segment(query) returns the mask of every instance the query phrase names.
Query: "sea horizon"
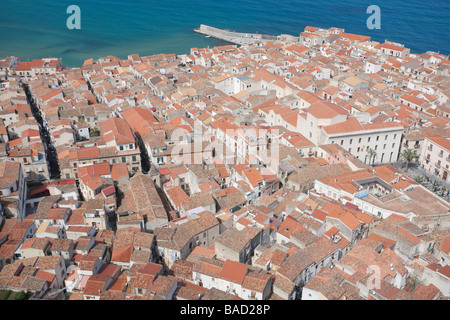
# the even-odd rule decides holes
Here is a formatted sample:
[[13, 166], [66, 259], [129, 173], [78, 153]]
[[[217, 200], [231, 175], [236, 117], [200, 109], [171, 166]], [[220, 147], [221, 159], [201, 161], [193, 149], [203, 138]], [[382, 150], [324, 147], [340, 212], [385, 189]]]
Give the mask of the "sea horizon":
[[[17, 1], [5, 0], [1, 2], [4, 15], [0, 21], [0, 57], [17, 56], [23, 61], [52, 56], [62, 58], [66, 67], [80, 67], [85, 59], [92, 58], [96, 59], [109, 55], [125, 58], [130, 54], [150, 55], [160, 53], [188, 54], [191, 47], [211, 47], [226, 44], [226, 42], [196, 34], [193, 30], [202, 24], [242, 32], [261, 33], [274, 35], [287, 34], [297, 36], [307, 26], [326, 28], [334, 27], [343, 28], [346, 32], [371, 36], [373, 41], [383, 42], [387, 40], [402, 43], [414, 53], [433, 51], [448, 55], [450, 51], [450, 36], [448, 32], [448, 20], [450, 9], [450, 3], [443, 0], [430, 1], [426, 3], [417, 0], [405, 1], [344, 1], [338, 4], [334, 1], [285, 0], [281, 3], [263, 0], [259, 1], [249, 0], [220, 2], [208, 0], [193, 0], [188, 3], [178, 0], [159, 2], [151, 0], [136, 0], [131, 4], [120, 0], [110, 1], [103, 0], [92, 2], [86, 0], [53, 2], [48, 0], [37, 2], [22, 0], [19, 7]], [[70, 15], [66, 11], [69, 5], [78, 5], [81, 11], [81, 30], [69, 30], [65, 24]], [[378, 5], [381, 11], [381, 29], [368, 29], [366, 23], [370, 15], [366, 13], [367, 7], [373, 4]]]

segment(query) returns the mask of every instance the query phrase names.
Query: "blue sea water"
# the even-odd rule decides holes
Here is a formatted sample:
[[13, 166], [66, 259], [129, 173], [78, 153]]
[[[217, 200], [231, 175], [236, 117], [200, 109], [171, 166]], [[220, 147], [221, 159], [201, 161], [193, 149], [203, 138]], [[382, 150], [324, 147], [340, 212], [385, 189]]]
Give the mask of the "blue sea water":
[[[351, 33], [370, 35], [374, 41], [390, 40], [405, 44], [413, 52], [421, 53], [430, 50], [450, 55], [450, 0], [444, 0], [294, 0], [281, 0], [277, 1], [259, 0], [169, 0], [165, 1], [157, 0], [100, 0], [96, 1], [80, 0], [0, 0], [0, 57], [14, 55], [24, 60], [53, 56], [62, 57], [65, 66], [80, 66], [85, 59], [111, 55], [123, 58], [132, 53], [143, 55], [159, 53], [188, 53], [191, 47], [210, 47], [224, 44], [223, 42], [196, 34], [192, 30], [202, 24], [244, 32], [257, 32], [277, 35], [283, 33], [297, 35], [308, 25], [327, 28], [332, 27], [340, 27]], [[69, 5], [79, 5], [81, 12], [81, 30], [69, 30], [65, 24], [70, 15], [66, 11]], [[381, 29], [367, 29], [366, 22], [370, 15], [365, 12], [370, 5], [378, 5], [381, 10]]]

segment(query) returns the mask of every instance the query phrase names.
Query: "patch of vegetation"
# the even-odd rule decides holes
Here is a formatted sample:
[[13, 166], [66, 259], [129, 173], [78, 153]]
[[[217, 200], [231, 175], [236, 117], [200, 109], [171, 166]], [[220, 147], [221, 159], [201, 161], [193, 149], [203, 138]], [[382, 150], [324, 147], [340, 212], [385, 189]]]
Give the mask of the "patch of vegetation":
[[96, 136], [100, 136], [100, 131], [99, 129], [95, 127], [96, 128], [90, 128], [89, 130], [91, 138], [92, 137]]
[[7, 300], [11, 294], [13, 292], [10, 290], [0, 290], [0, 300]]
[[32, 293], [28, 292], [21, 291], [19, 292], [13, 292], [10, 290], [5, 290], [9, 292], [7, 292], [7, 297], [5, 296], [3, 296], [2, 300], [28, 300], [32, 295]]
[[418, 278], [418, 277], [414, 275], [410, 275], [406, 278], [405, 289], [410, 292], [417, 288], [418, 285], [422, 283], [421, 282]]
[[421, 183], [425, 182], [425, 177], [420, 175], [416, 175], [414, 178], [414, 180], [420, 184], [423, 184]]

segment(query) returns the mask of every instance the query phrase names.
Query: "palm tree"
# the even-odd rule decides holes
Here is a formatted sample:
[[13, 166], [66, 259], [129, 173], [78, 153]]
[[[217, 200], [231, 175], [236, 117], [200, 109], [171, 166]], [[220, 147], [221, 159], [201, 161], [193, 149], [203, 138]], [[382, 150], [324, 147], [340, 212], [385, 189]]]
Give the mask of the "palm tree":
[[373, 164], [377, 154], [375, 150], [370, 148], [367, 150], [367, 154], [369, 157], [369, 165], [370, 163], [371, 158], [372, 160], [372, 166]]
[[425, 181], [425, 177], [420, 175], [416, 175], [414, 178], [414, 180], [420, 184], [424, 183]]
[[418, 159], [419, 157], [416, 150], [406, 149], [401, 153], [401, 157], [405, 160], [406, 164], [406, 171], [408, 171], [409, 163]]

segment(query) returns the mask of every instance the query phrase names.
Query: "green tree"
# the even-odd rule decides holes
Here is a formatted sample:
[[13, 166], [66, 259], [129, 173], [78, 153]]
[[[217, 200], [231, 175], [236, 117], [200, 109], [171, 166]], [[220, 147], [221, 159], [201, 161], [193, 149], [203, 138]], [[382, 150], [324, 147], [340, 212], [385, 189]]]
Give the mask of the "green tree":
[[414, 180], [420, 184], [421, 184], [425, 181], [425, 177], [420, 175], [418, 175], [414, 177]]
[[96, 136], [100, 136], [100, 132], [98, 128], [96, 127], [94, 128], [90, 128], [89, 130], [91, 138], [92, 137]]
[[10, 290], [1, 290], [0, 293], [1, 300], [7, 300], [11, 294], [13, 292]]
[[29, 298], [29, 294], [23, 291], [21, 291], [16, 293], [14, 298], [16, 299], [14, 300], [27, 300]]
[[369, 165], [371, 162], [372, 159], [372, 166], [374, 162], [377, 154], [375, 150], [370, 148], [367, 150], [367, 154], [369, 158]]
[[406, 149], [401, 153], [401, 158], [405, 159], [406, 171], [408, 171], [409, 165], [412, 161], [416, 161], [419, 157], [417, 154], [416, 150]]
[[406, 290], [411, 292], [415, 289], [416, 289], [419, 284], [421, 284], [421, 282], [418, 278], [417, 276], [413, 275], [408, 275], [405, 282], [405, 288]]

